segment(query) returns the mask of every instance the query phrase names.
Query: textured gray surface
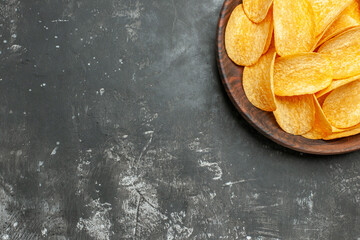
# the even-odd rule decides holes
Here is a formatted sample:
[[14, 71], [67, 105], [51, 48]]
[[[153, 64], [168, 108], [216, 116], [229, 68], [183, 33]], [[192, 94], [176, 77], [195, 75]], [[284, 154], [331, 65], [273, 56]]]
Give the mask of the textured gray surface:
[[283, 148], [262, 137], [241, 118], [229, 101], [220, 83], [215, 61], [215, 31], [222, 0], [149, 1], [145, 0], [8, 0], [0, 2], [0, 102], [0, 239], [50, 239], [54, 240], [77, 239], [103, 240], [114, 239], [276, 239], [360, 239], [360, 152], [334, 157], [319, 157], [300, 154]]

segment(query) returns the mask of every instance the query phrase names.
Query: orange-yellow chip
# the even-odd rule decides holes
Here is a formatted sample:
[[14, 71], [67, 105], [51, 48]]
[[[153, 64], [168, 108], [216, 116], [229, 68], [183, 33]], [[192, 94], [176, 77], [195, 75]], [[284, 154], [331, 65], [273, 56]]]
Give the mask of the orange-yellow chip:
[[339, 133], [341, 132], [353, 130], [360, 127], [360, 124], [358, 124], [352, 127], [346, 128], [337, 128], [333, 126], [332, 127], [332, 133]]
[[311, 130], [303, 135], [302, 136], [309, 139], [321, 139], [331, 134], [332, 132], [332, 127], [328, 120], [327, 120], [319, 103], [318, 102], [317, 98], [313, 95], [314, 102], [315, 108], [315, 119], [314, 124]]
[[332, 24], [324, 34], [317, 44], [317, 46], [319, 46], [328, 40], [341, 33], [353, 27], [358, 26], [360, 24], [351, 17], [347, 15], [344, 15], [342, 16]]
[[358, 23], [360, 20], [360, 1], [358, 0], [352, 0], [352, 2], [349, 6], [349, 7], [344, 10], [346, 13], [347, 14], [357, 21]]
[[301, 135], [306, 133], [311, 130], [315, 120], [315, 110], [313, 98], [313, 95], [300, 95], [302, 96], [282, 97], [276, 96], [275, 99], [277, 109], [273, 112], [276, 119], [279, 125], [285, 132], [296, 135]]
[[333, 126], [332, 127], [332, 133], [338, 133], [346, 131], [346, 129], [340, 129]]
[[330, 60], [326, 57], [317, 53], [304, 53], [300, 54], [277, 58], [275, 62], [274, 73], [274, 90], [276, 95], [281, 96], [289, 96], [309, 94], [315, 93], [329, 86], [332, 80], [332, 68], [330, 64]]
[[273, 91], [273, 67], [275, 59], [276, 54], [275, 49], [270, 49], [267, 53], [261, 57], [257, 63], [249, 67], [245, 67], [243, 75], [243, 85], [245, 93], [249, 101], [255, 106], [265, 111], [272, 111], [276, 110], [275, 97]]
[[272, 4], [273, 0], [243, 0], [243, 3], [244, 11], [248, 18], [252, 21], [256, 23], [259, 23], [264, 20]]
[[358, 26], [360, 25], [360, 6], [358, 0], [352, 0], [351, 4], [349, 5], [331, 25], [326, 31], [317, 45], [319, 46], [323, 43], [337, 35], [353, 27]]
[[308, 0], [274, 0], [273, 10], [274, 14], [274, 31], [276, 51], [281, 56], [286, 56], [311, 51], [315, 43], [315, 18], [313, 10]]
[[271, 25], [271, 29], [269, 33], [265, 47], [263, 53], [264, 54], [269, 50], [270, 46], [274, 46], [275, 47], [274, 43], [273, 32], [273, 22]]
[[360, 1], [358, 0], [352, 0], [351, 4], [344, 10], [344, 12], [353, 18], [357, 21], [360, 21]]
[[360, 126], [358, 127], [353, 129], [340, 132], [332, 133], [332, 134], [327, 136], [322, 139], [326, 140], [331, 140], [341, 138], [352, 136], [360, 133]]
[[264, 50], [268, 37], [272, 22], [272, 14], [271, 10], [266, 17], [261, 23], [257, 24], [250, 21], [245, 14], [243, 9], [243, 5], [241, 4], [235, 8], [231, 15], [226, 28], [225, 35], [225, 47], [229, 58], [233, 60], [236, 64], [240, 65], [249, 66], [255, 64], [261, 56]]
[[351, 4], [352, 0], [310, 0], [313, 10], [315, 14], [316, 30], [315, 32], [316, 36], [317, 36], [324, 32], [341, 13], [347, 7]]
[[329, 95], [325, 100], [323, 104], [323, 110], [327, 118], [332, 125], [337, 128], [348, 128], [360, 123], [360, 80], [357, 80], [340, 87], [332, 91]]
[[329, 58], [331, 62], [333, 69], [333, 79], [339, 79], [351, 77], [360, 74], [360, 27], [355, 27], [331, 39], [326, 42], [319, 48], [318, 52], [322, 54], [326, 54]]
[[319, 98], [330, 92], [335, 89], [349, 83], [360, 79], [360, 75], [358, 75], [348, 78], [336, 80], [332, 81], [330, 85], [326, 88], [316, 93], [316, 97]]

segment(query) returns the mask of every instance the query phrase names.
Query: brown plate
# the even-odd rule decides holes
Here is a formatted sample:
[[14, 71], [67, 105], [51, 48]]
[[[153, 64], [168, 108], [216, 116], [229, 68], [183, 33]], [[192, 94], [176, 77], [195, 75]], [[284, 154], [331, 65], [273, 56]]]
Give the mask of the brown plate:
[[218, 66], [222, 81], [228, 95], [235, 106], [244, 118], [254, 127], [265, 136], [277, 143], [288, 148], [301, 152], [320, 155], [331, 155], [347, 153], [360, 149], [360, 135], [329, 141], [319, 140], [312, 140], [304, 138], [300, 136], [295, 136], [287, 133], [280, 129], [274, 118], [273, 113], [260, 110], [255, 107], [250, 103], [245, 95], [242, 83], [243, 69], [244, 68], [233, 63], [227, 56], [224, 44], [224, 38], [226, 25], [232, 11], [236, 6], [242, 2], [241, 0], [225, 0], [224, 4], [221, 11], [217, 29], [217, 52], [216, 54]]

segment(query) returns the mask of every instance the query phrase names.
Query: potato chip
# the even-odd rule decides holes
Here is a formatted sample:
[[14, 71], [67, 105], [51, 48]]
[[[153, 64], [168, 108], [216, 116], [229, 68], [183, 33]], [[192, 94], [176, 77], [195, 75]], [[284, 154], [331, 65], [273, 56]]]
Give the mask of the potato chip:
[[277, 109], [273, 112], [276, 120], [281, 128], [286, 132], [292, 134], [297, 135], [301, 135], [306, 133], [311, 130], [315, 120], [315, 108], [313, 99], [313, 95], [299, 95], [301, 96], [284, 97], [276, 96], [275, 101]]
[[309, 94], [315, 93], [329, 86], [332, 80], [332, 70], [329, 58], [317, 53], [304, 53], [285, 57], [280, 57], [276, 59], [274, 69], [274, 90], [276, 95], [281, 96], [289, 96]]
[[311, 51], [315, 44], [315, 18], [314, 13], [310, 4], [307, 0], [274, 0], [273, 10], [274, 14], [274, 32], [276, 51], [281, 56], [286, 56]]
[[319, 46], [328, 40], [341, 33], [347, 30], [353, 28], [351, 27], [359, 26], [359, 24], [356, 20], [351, 17], [347, 15], [343, 15], [343, 16], [334, 22], [327, 30], [317, 44], [317, 46]]
[[332, 133], [337, 133], [346, 131], [346, 129], [340, 129], [333, 126], [332, 127]]
[[321, 139], [331, 134], [332, 132], [332, 127], [328, 120], [327, 120], [319, 103], [318, 102], [317, 98], [313, 95], [315, 110], [315, 119], [314, 124], [311, 130], [308, 132], [302, 135], [304, 137], [310, 139]]
[[344, 10], [345, 13], [353, 18], [357, 21], [360, 21], [360, 1], [358, 0], [352, 0], [351, 4]]
[[360, 126], [354, 129], [341, 132], [336, 133], [332, 133], [332, 134], [327, 136], [322, 139], [327, 140], [331, 140], [335, 139], [342, 138], [355, 135], [360, 133]]
[[351, 77], [360, 74], [360, 27], [355, 27], [331, 39], [326, 42], [319, 48], [318, 53], [325, 54], [330, 58], [331, 64], [333, 68], [333, 79], [341, 79]]
[[360, 124], [357, 124], [357, 125], [347, 128], [337, 128], [333, 126], [332, 127], [332, 133], [338, 133], [352, 130], [360, 127]]
[[317, 45], [319, 46], [323, 43], [337, 35], [353, 27], [358, 26], [360, 25], [360, 6], [358, 0], [352, 0], [351, 4], [349, 5], [331, 25], [326, 31]]
[[332, 81], [330, 85], [326, 88], [316, 93], [316, 97], [319, 98], [330, 92], [335, 89], [349, 83], [360, 79], [360, 75], [357, 75], [349, 78], [336, 80]]
[[273, 22], [271, 25], [271, 29], [269, 33], [268, 37], [263, 53], [264, 54], [269, 50], [270, 46], [274, 46], [275, 47], [274, 43], [273, 30]]
[[276, 108], [275, 101], [275, 97], [273, 91], [273, 67], [275, 59], [276, 54], [275, 49], [270, 49], [267, 53], [261, 57], [257, 63], [249, 67], [245, 67], [243, 75], [243, 85], [245, 93], [249, 101], [256, 107], [265, 111], [274, 111]]
[[352, 0], [310, 0], [311, 5], [315, 15], [315, 20], [316, 26], [315, 35], [317, 36], [324, 32], [341, 13], [347, 7], [351, 4]]
[[266, 17], [261, 23], [257, 24], [250, 21], [245, 14], [243, 9], [243, 5], [241, 4], [235, 8], [231, 15], [226, 28], [225, 35], [225, 45], [227, 53], [230, 59], [232, 59], [236, 64], [240, 65], [249, 66], [255, 64], [261, 56], [263, 52], [269, 35], [269, 31], [271, 30], [272, 13], [270, 10]]
[[273, 0], [243, 0], [243, 5], [244, 11], [248, 18], [252, 21], [256, 23], [259, 23], [264, 20], [272, 4]]
[[327, 118], [332, 125], [337, 128], [348, 128], [360, 123], [360, 80], [357, 80], [340, 87], [332, 91], [329, 95], [325, 100], [323, 104], [323, 110]]

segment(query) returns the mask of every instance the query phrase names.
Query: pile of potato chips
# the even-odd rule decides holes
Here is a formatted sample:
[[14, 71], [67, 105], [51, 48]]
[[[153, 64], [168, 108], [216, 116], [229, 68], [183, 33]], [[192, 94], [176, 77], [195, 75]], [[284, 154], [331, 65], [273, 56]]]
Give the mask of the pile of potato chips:
[[246, 96], [253, 105], [265, 111], [272, 111], [280, 127], [288, 133], [311, 139], [323, 139], [327, 140], [360, 134], [360, 0], [244, 0], [233, 11], [229, 19], [225, 33], [225, 46], [229, 58], [238, 65], [245, 66], [243, 74], [243, 85]]

